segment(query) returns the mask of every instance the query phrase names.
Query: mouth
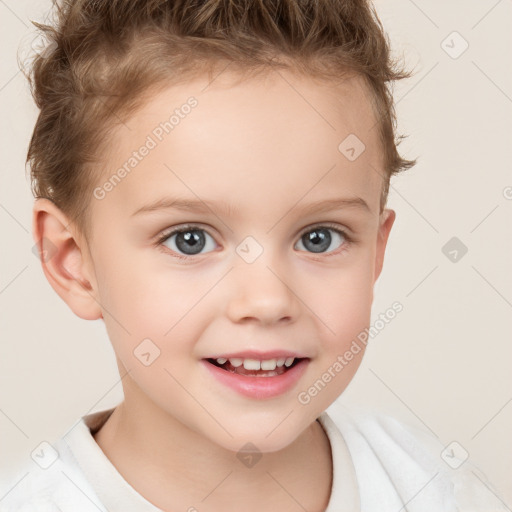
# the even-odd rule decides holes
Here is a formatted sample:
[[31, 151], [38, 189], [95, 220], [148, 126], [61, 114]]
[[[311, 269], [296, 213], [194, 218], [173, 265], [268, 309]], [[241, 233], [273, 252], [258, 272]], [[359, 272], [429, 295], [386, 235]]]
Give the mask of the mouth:
[[206, 359], [207, 362], [227, 372], [248, 377], [271, 377], [281, 375], [289, 371], [297, 365], [310, 358], [297, 358], [289, 357], [264, 361], [260, 361], [255, 359], [248, 359], [234, 358], [230, 359], [222, 358], [215, 359], [211, 358]]
[[207, 374], [224, 387], [229, 388], [239, 394], [250, 399], [261, 400], [276, 398], [290, 392], [297, 384], [307, 370], [311, 359], [307, 357], [299, 357], [304, 354], [292, 354], [288, 352], [277, 352], [257, 353], [240, 353], [210, 358], [202, 358], [201, 363], [207, 370]]

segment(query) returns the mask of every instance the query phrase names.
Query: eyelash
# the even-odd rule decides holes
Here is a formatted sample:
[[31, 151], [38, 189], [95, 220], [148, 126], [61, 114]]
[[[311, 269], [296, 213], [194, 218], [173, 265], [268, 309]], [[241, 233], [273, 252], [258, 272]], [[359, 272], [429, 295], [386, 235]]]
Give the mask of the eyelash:
[[[314, 231], [321, 228], [328, 228], [340, 234], [344, 239], [343, 245], [337, 250], [327, 253], [317, 253], [323, 258], [338, 255], [347, 251], [354, 241], [347, 233], [336, 225], [329, 223], [322, 224], [314, 225], [301, 231], [298, 237], [299, 240], [307, 233]], [[191, 230], [196, 230], [205, 231], [210, 237], [215, 238], [205, 229], [196, 225], [186, 225], [169, 231], [160, 236], [155, 243], [155, 245], [162, 249], [167, 255], [171, 249], [164, 248], [163, 243], [165, 242], [174, 235]], [[193, 258], [200, 255], [190, 256], [185, 256], [173, 251], [173, 257], [184, 260]], [[316, 253], [309, 253], [313, 255]]]

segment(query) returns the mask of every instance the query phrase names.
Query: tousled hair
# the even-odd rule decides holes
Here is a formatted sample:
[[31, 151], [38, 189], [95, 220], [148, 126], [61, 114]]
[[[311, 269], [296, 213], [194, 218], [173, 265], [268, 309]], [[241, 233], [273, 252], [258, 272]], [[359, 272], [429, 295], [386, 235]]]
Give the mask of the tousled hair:
[[257, 73], [278, 67], [292, 69], [308, 76], [335, 81], [348, 74], [361, 75], [367, 84], [376, 116], [376, 123], [383, 150], [383, 184], [381, 196], [381, 212], [386, 203], [391, 176], [414, 165], [417, 160], [404, 160], [396, 149], [403, 136], [395, 136], [396, 120], [392, 91], [392, 82], [411, 76], [391, 56], [389, 40], [370, 0], [65, 0], [60, 2], [53, 0], [54, 22], [45, 24], [32, 21], [46, 41], [46, 48], [34, 56], [28, 71], [22, 69], [28, 79], [34, 100], [40, 110], [28, 148], [27, 161], [30, 165], [33, 196], [51, 199], [85, 236], [89, 234], [88, 211], [103, 151], [108, 147], [108, 132], [139, 109], [151, 92], [207, 74], [211, 77], [215, 71], [229, 65], [241, 73]]

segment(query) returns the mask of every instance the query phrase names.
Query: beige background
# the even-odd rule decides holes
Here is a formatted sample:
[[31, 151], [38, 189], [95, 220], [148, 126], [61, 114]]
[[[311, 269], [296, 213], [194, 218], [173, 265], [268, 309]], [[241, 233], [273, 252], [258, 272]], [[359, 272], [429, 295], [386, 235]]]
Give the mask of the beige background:
[[[444, 447], [455, 439], [496, 486], [508, 507], [512, 509], [512, 373], [510, 369], [512, 358], [512, 172], [512, 66], [511, 0], [436, 1], [380, 0], [375, 3], [396, 55], [403, 54], [409, 67], [417, 67], [415, 76], [395, 88], [400, 132], [410, 135], [400, 146], [405, 157], [420, 157], [417, 167], [391, 181], [389, 204], [398, 214], [390, 239], [384, 269], [375, 289], [374, 319], [398, 300], [405, 309], [372, 340], [356, 379], [329, 411], [335, 418], [338, 403], [360, 404], [387, 412], [403, 421], [435, 433]], [[0, 300], [2, 342], [0, 413], [2, 476], [13, 474], [41, 441], [59, 437], [82, 415], [117, 404], [123, 397], [113, 354], [102, 321], [85, 321], [75, 316], [49, 285], [32, 250], [31, 219], [32, 195], [23, 169], [27, 147], [37, 113], [15, 60], [19, 44], [30, 45], [35, 35], [28, 19], [41, 19], [51, 3], [47, 1], [1, 0], [0, 17], [3, 22], [0, 84], [2, 159], [2, 179], [0, 190], [1, 255]], [[441, 249], [454, 236], [466, 245], [469, 251], [457, 262], [450, 261]], [[464, 53], [453, 59], [463, 47], [464, 40], [470, 45]]]

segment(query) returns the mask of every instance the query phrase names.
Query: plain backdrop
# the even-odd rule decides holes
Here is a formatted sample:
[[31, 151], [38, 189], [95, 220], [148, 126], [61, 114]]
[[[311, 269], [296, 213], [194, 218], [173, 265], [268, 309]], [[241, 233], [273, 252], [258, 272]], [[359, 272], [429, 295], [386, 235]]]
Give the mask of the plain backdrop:
[[[512, 508], [512, 371], [512, 239], [512, 59], [512, 1], [474, 0], [444, 1], [380, 0], [374, 3], [392, 44], [394, 55], [403, 56], [408, 67], [416, 69], [413, 77], [395, 86], [398, 132], [409, 135], [399, 147], [405, 158], [420, 158], [416, 167], [392, 179], [388, 204], [398, 215], [391, 233], [383, 271], [375, 287], [374, 319], [398, 300], [404, 309], [371, 340], [361, 367], [347, 390], [327, 411], [335, 418], [340, 404], [358, 404], [389, 413], [404, 422], [430, 431], [439, 438], [441, 448], [455, 441], [469, 453], [469, 459], [489, 477], [508, 507]], [[41, 441], [57, 439], [85, 414], [116, 405], [122, 400], [122, 390], [114, 356], [102, 322], [78, 319], [51, 288], [34, 253], [31, 226], [32, 197], [24, 163], [37, 112], [15, 58], [20, 45], [30, 47], [36, 32], [29, 20], [42, 20], [50, 5], [49, 1], [1, 0], [2, 32], [0, 82], [2, 160], [0, 193], [1, 253], [0, 297], [1, 324], [0, 395], [1, 478], [16, 471]]]

